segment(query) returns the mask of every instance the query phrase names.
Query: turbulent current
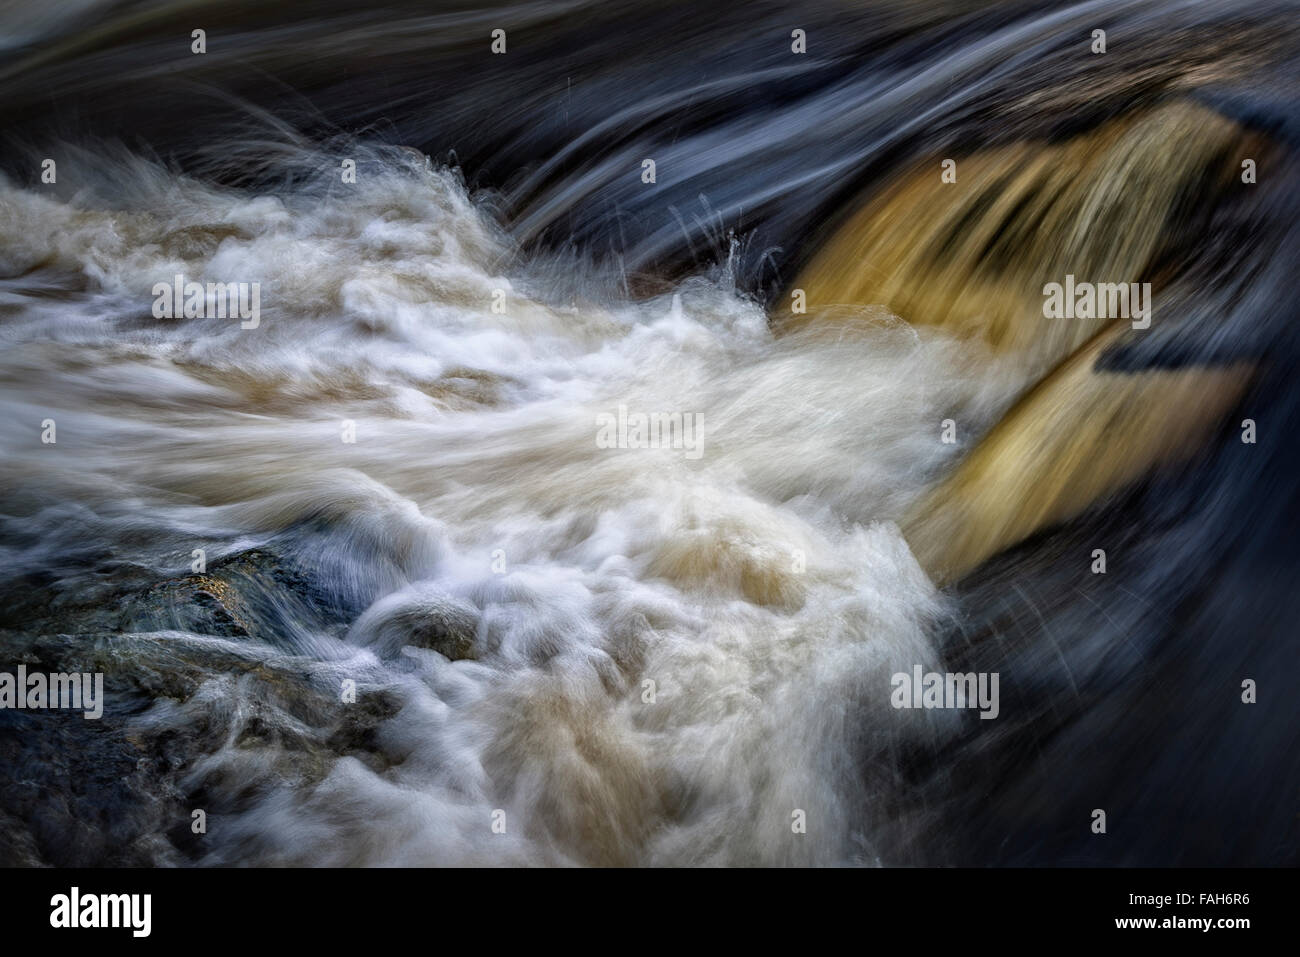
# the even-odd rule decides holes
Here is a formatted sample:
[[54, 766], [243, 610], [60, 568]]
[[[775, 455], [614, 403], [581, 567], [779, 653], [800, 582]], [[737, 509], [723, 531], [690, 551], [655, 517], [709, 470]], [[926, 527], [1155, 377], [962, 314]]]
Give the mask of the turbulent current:
[[[985, 422], [1001, 410], [1016, 382], [989, 356], [937, 333], [919, 334], [882, 310], [864, 310], [859, 330], [774, 338], [761, 307], [735, 290], [724, 270], [635, 305], [602, 295], [551, 302], [527, 268], [501, 272], [511, 250], [452, 173], [410, 161], [354, 186], [273, 198], [227, 194], [142, 165], [116, 171], [150, 199], [126, 211], [64, 204], [6, 186], [0, 208], [14, 230], [2, 248], [7, 272], [36, 272], [4, 284], [4, 481], [21, 503], [5, 520], [5, 564], [87, 595], [126, 634], [102, 653], [163, 671], [176, 662], [236, 661], [237, 674], [195, 668], [187, 701], [162, 700], [128, 717], [129, 737], [203, 730], [212, 751], [185, 771], [183, 787], [206, 792], [212, 862], [373, 863], [707, 863], [878, 862], [880, 850], [873, 804], [893, 786], [895, 737], [943, 735], [943, 719], [900, 720], [888, 704], [889, 674], [937, 661], [929, 634], [946, 605], [908, 550], [894, 521], [956, 447], [940, 443], [937, 423], [957, 409]], [[250, 553], [306, 578], [323, 599], [306, 616], [276, 593], [242, 595], [222, 607], [221, 635], [185, 622], [160, 595], [138, 609], [113, 607], [132, 581], [187, 580], [195, 549], [204, 549], [209, 575], [179, 589], [221, 600], [221, 571]], [[154, 319], [148, 290], [156, 276], [236, 276], [260, 284], [261, 322], [249, 330], [237, 319]], [[598, 417], [629, 409], [699, 413], [702, 449], [598, 447]], [[352, 679], [360, 697], [384, 701], [363, 755], [327, 745], [350, 707], [340, 689]], [[32, 441], [46, 419], [55, 420], [55, 444]], [[806, 836], [791, 831], [796, 810], [809, 820]], [[69, 553], [95, 558], [71, 569]]]
[[[1295, 863], [1300, 789], [1295, 518], [1300, 512], [1300, 269], [1300, 6], [1283, 0], [718, 3], [671, 0], [285, 2], [44, 0], [0, 5], [0, 865], [1229, 865]], [[10, 704], [4, 682], [20, 674], [103, 676], [103, 714]], [[894, 682], [930, 674], [998, 680], [999, 701], [897, 699]], [[1142, 315], [1046, 306], [1047, 289], [1141, 290]]]

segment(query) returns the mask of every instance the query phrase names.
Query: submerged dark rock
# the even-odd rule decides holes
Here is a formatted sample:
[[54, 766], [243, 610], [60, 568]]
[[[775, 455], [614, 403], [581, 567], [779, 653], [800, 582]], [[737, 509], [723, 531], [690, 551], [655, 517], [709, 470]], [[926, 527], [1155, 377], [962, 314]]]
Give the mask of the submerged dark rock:
[[308, 788], [323, 779], [340, 757], [352, 756], [377, 772], [400, 762], [401, 756], [385, 752], [377, 730], [401, 708], [394, 692], [363, 682], [354, 702], [341, 696], [335, 672], [319, 662], [269, 653], [264, 646], [244, 649], [232, 641], [170, 632], [147, 634], [72, 634], [0, 637], [12, 661], [23, 661], [31, 671], [104, 673], [105, 705], [101, 720], [86, 720], [80, 710], [0, 711], [0, 866], [159, 866], [198, 861], [212, 851], [206, 836], [191, 829], [193, 811], [203, 809], [210, 827], [258, 799], [270, 781], [293, 781]]
[[349, 635], [353, 641], [371, 647], [382, 657], [394, 657], [407, 645], [434, 650], [452, 661], [478, 658], [476, 638], [480, 612], [471, 604], [440, 591], [424, 591], [417, 587], [381, 599], [359, 619]]
[[[76, 710], [0, 711], [0, 866], [156, 866], [198, 861], [211, 852], [209, 841], [191, 829], [193, 811], [203, 809], [210, 827], [258, 798], [271, 778], [310, 786], [324, 778], [338, 759], [350, 755], [377, 772], [401, 760], [385, 753], [377, 729], [401, 708], [396, 695], [356, 674], [359, 689], [353, 701], [342, 694], [338, 666], [299, 653], [319, 637], [341, 637], [354, 613], [323, 570], [291, 550], [262, 547], [215, 559], [204, 572], [147, 582], [147, 568], [102, 575], [92, 589], [66, 589], [58, 576], [44, 574], [37, 588], [12, 585], [5, 623], [19, 626], [0, 633], [6, 665], [26, 664], [28, 672], [104, 674], [104, 710], [97, 721]], [[475, 620], [451, 604], [442, 619], [430, 619], [408, 642], [462, 656], [469, 653]]]
[[119, 630], [139, 632], [173, 630], [232, 638], [255, 638], [280, 646], [291, 646], [315, 632], [338, 630], [344, 622], [343, 609], [323, 594], [324, 588], [305, 564], [260, 547], [217, 560], [206, 573], [165, 580], [127, 598], [118, 624]]

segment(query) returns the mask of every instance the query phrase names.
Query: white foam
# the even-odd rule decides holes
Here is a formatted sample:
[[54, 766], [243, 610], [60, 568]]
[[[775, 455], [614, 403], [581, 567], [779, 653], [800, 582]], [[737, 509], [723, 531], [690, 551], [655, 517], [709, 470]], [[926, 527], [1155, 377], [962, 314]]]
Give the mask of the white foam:
[[[41, 541], [7, 561], [32, 562], [73, 545], [101, 544], [174, 575], [198, 535], [258, 539], [315, 516], [346, 532], [340, 560], [386, 568], [355, 570], [378, 604], [409, 588], [480, 608], [477, 661], [452, 662], [424, 649], [382, 660], [361, 649], [393, 615], [377, 611], [353, 627], [353, 658], [321, 638], [320, 656], [397, 696], [404, 706], [381, 727], [382, 768], [341, 758], [310, 788], [277, 782], [274, 756], [229, 744], [189, 773], [214, 788], [268, 783], [252, 809], [212, 830], [210, 859], [324, 863], [830, 863], [880, 860], [883, 799], [896, 777], [891, 750], [909, 735], [939, 733], [938, 719], [889, 709], [890, 673], [935, 660], [928, 629], [945, 607], [891, 523], [953, 450], [938, 443], [940, 421], [961, 409], [969, 421], [987, 421], [1011, 395], [974, 347], [919, 334], [887, 318], [838, 342], [815, 336], [772, 337], [761, 308], [720, 283], [692, 280], [672, 295], [614, 306], [550, 304], [527, 297], [528, 267], [500, 275], [513, 252], [447, 173], [407, 171], [365, 180], [350, 192], [249, 199], [174, 179], [155, 207], [122, 212], [69, 206], [4, 185], [0, 258], [88, 282], [90, 293], [34, 300], [10, 281], [0, 371], [4, 477]], [[148, 290], [178, 272], [200, 280], [262, 283], [262, 323], [253, 331], [227, 320], [153, 320]], [[633, 409], [702, 414], [705, 453], [695, 462], [670, 449], [598, 449], [595, 418], [622, 403]], [[205, 695], [181, 707], [163, 702], [147, 721], [180, 723], [256, 689], [215, 675]], [[45, 417], [58, 421], [57, 447], [36, 441]], [[356, 444], [340, 441], [341, 421], [356, 422]], [[794, 811], [807, 813], [807, 835], [791, 833]], [[146, 543], [127, 547], [128, 529], [145, 527]], [[507, 291], [505, 314], [491, 310], [495, 289]], [[491, 830], [496, 809], [506, 811], [506, 834]]]

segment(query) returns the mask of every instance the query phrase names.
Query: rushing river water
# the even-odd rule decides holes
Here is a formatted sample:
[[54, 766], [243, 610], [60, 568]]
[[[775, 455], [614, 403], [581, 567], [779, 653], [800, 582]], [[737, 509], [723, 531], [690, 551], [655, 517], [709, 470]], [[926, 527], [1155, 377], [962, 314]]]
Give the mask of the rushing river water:
[[[137, 654], [167, 656], [192, 648], [259, 660], [269, 674], [312, 674], [320, 691], [351, 676], [394, 708], [366, 758], [332, 756], [308, 788], [275, 785], [294, 742], [313, 733], [255, 677], [215, 676], [183, 705], [166, 699], [131, 719], [149, 732], [220, 720], [225, 742], [188, 774], [266, 790], [232, 821], [213, 825], [215, 860], [668, 863], [876, 860], [875, 828], [852, 755], [873, 722], [888, 717], [888, 675], [937, 658], [928, 632], [945, 606], [892, 523], [944, 459], [930, 425], [955, 408], [987, 422], [1016, 385], [990, 357], [938, 335], [920, 335], [883, 312], [854, 335], [773, 337], [762, 309], [719, 274], [640, 303], [546, 303], [529, 297], [530, 276], [499, 273], [505, 242], [449, 174], [417, 167], [385, 173], [348, 192], [246, 198], [169, 179], [147, 185], [166, 198], [121, 212], [80, 210], [11, 188], [1, 202], [22, 241], [7, 247], [53, 276], [97, 273], [94, 293], [50, 290], [9, 320], [4, 365], [4, 420], [19, 513], [5, 523], [26, 568], [48, 569], [70, 593], [186, 574], [194, 547], [207, 549], [210, 566], [256, 547], [285, 557], [351, 613], [321, 629], [278, 607], [233, 639], [173, 630], [130, 631]], [[262, 288], [260, 328], [244, 330], [237, 319], [155, 321], [137, 291], [171, 274], [244, 276]], [[675, 448], [599, 448], [597, 420], [624, 406], [700, 415], [700, 457]], [[464, 619], [470, 661], [407, 648], [434, 615]], [[817, 822], [806, 841], [787, 840], [794, 808]], [[57, 444], [23, 441], [44, 418], [57, 422]], [[5, 291], [10, 302], [42, 292], [19, 280]], [[100, 558], [76, 572], [66, 567], [69, 551]], [[490, 829], [494, 809], [507, 812], [504, 839]], [[906, 730], [921, 736], [942, 730], [921, 719]], [[506, 290], [504, 311], [492, 311], [494, 289]], [[265, 747], [247, 746], [251, 722]]]
[[[670, 60], [658, 73], [641, 40], [673, 33], [638, 4], [436, 12], [366, 30], [361, 14], [270, 23], [266, 12], [155, 7], [138, 22], [106, 14], [79, 39], [67, 17], [21, 6], [8, 25], [3, 107], [18, 149], [0, 188], [1, 664], [106, 673], [105, 719], [30, 712], [0, 714], [2, 859], [21, 863], [730, 865], [1166, 861], [1269, 863], [1294, 855], [1295, 717], [1262, 691], [1258, 726], [1235, 711], [1242, 677], [1296, 676], [1284, 519], [1294, 501], [1294, 298], [1283, 291], [1295, 257], [1294, 116], [1282, 79], [1296, 40], [1284, 6], [1093, 3], [1055, 9], [816, 5], [809, 23], [842, 26], [806, 61], [790, 62], [788, 17], [775, 6], [680, 29], [681, 50], [720, 49], [716, 64]], [[1042, 282], [1067, 272], [1158, 282], [1164, 319], [1150, 338], [1040, 318]], [[913, 670], [1001, 672], [1004, 713], [987, 724], [962, 711], [892, 708], [891, 675]], [[176, 280], [255, 289], [256, 315], [175, 314]], [[678, 447], [647, 447], [608, 425], [653, 412], [694, 427]], [[1083, 80], [1094, 20], [1146, 52]], [[202, 110], [186, 126], [173, 99], [225, 87], [241, 124], [226, 136]], [[1091, 808], [1111, 807], [1130, 837], [1118, 852], [1086, 844]], [[1214, 823], [1178, 847], [1134, 822], [1220, 822], [1254, 815], [1258, 830]], [[521, 73], [510, 81], [486, 51], [492, 25], [510, 20]], [[956, 150], [969, 205], [942, 206], [939, 159]], [[1271, 164], [1256, 194], [1233, 193], [1243, 148]], [[189, 76], [189, 23], [209, 23], [210, 57]], [[437, 56], [438, 96], [411, 80], [418, 51]], [[1238, 458], [1244, 414], [1262, 423], [1255, 459]], [[144, 63], [168, 41], [182, 44], [174, 76]], [[859, 60], [866, 29], [887, 27], [879, 53]], [[1087, 572], [1099, 544], [1113, 556], [1106, 581]], [[656, 157], [663, 189], [643, 179], [642, 155]], [[462, 102], [448, 82], [479, 63]], [[794, 288], [813, 300], [807, 314], [789, 312]], [[57, 181], [40, 182], [43, 158], [57, 157]], [[1242, 762], [1247, 740], [1267, 767]]]

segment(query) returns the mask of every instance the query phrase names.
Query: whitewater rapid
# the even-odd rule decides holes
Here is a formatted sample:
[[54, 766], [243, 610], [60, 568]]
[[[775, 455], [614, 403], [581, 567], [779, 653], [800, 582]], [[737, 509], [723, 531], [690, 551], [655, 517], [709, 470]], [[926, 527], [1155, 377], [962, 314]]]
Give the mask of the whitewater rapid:
[[[138, 159], [103, 159], [103, 191], [0, 187], [0, 286], [0, 418], [5, 494], [0, 580], [45, 568], [57, 593], [100, 593], [107, 568], [138, 581], [183, 578], [200, 548], [209, 564], [259, 548], [295, 555], [318, 591], [347, 612], [329, 627], [301, 615], [282, 631], [237, 638], [132, 626], [109, 644], [132, 667], [166, 670], [173, 655], [232, 654], [272, 675], [307, 675], [319, 698], [349, 709], [341, 688], [388, 702], [364, 754], [327, 754], [307, 771], [286, 757], [313, 733], [312, 714], [280, 708], [260, 677], [211, 669], [186, 693], [161, 694], [130, 723], [144, 737], [202, 725], [216, 743], [176, 766], [176, 788], [210, 814], [201, 863], [421, 864], [743, 864], [900, 862], [928, 810], [902, 805], [900, 754], [953, 729], [952, 714], [891, 709], [890, 674], [939, 666], [933, 636], [953, 610], [918, 566], [893, 522], [1013, 399], [1025, 375], [976, 344], [917, 329], [881, 310], [821, 307], [831, 320], [775, 337], [762, 306], [737, 292], [725, 266], [648, 300], [629, 299], [615, 270], [595, 271], [560, 256], [523, 260], [455, 173], [382, 150], [363, 163], [356, 185], [338, 182], [336, 156], [301, 160], [318, 174], [269, 196], [215, 189]], [[260, 284], [261, 320], [253, 330], [232, 319], [154, 319], [150, 288], [173, 278]], [[600, 448], [596, 422], [622, 405], [634, 411], [697, 413], [704, 428], [698, 460], [675, 448]], [[469, 623], [473, 642], [461, 661], [418, 645], [422, 620], [450, 609]], [[963, 423], [957, 445], [940, 442], [944, 419]], [[41, 443], [43, 421], [57, 423], [57, 443]]]

